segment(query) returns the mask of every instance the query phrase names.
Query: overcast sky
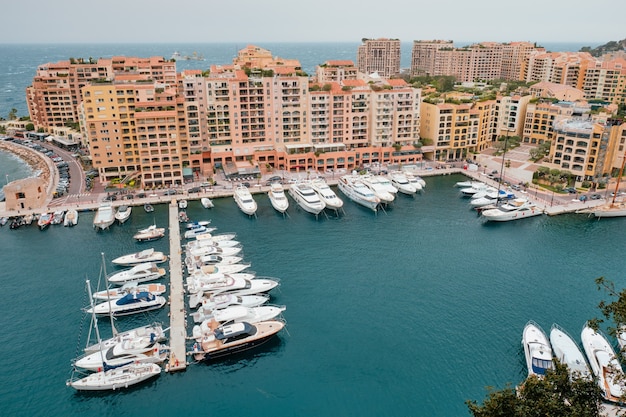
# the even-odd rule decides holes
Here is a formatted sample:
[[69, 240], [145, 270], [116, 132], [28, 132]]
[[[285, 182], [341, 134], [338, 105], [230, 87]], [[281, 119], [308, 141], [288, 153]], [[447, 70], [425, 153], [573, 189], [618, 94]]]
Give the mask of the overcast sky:
[[3, 18], [0, 23], [0, 43], [132, 43], [309, 42], [358, 42], [363, 38], [397, 38], [404, 42], [423, 39], [445, 39], [457, 41], [475, 41], [588, 42], [591, 46], [626, 38], [626, 30], [621, 22], [626, 15], [626, 0], [528, 0], [520, 2], [501, 0], [446, 1], [394, 0], [320, 0], [308, 1], [286, 0], [110, 0], [99, 2], [88, 0], [36, 0], [32, 1], [11, 1], [2, 7]]

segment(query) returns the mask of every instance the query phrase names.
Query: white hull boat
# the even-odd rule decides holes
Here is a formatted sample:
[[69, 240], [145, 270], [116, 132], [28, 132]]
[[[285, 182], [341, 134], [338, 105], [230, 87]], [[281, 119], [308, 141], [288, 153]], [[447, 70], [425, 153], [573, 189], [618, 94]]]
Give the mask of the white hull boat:
[[56, 225], [62, 224], [64, 221], [65, 211], [61, 210], [60, 210], [53, 212], [53, 218], [51, 222], [51, 224]]
[[66, 212], [64, 220], [64, 226], [69, 227], [71, 227], [77, 225], [78, 221], [78, 211], [74, 209], [71, 209]]
[[205, 221], [201, 221], [191, 222], [186, 224], [186, 228], [191, 230], [196, 228], [209, 226], [208, 225], [212, 222], [209, 220], [203, 220]]
[[612, 347], [605, 337], [602, 334], [595, 331], [586, 324], [581, 333], [581, 341], [592, 371], [596, 378], [599, 386], [603, 393], [604, 398], [608, 401], [615, 402], [620, 402], [620, 398], [624, 395], [625, 391], [624, 382], [624, 373]]
[[209, 209], [214, 207], [214, 205], [211, 199], [207, 197], [203, 197], [200, 201], [201, 201], [201, 205], [206, 209]]
[[[387, 182], [382, 182], [381, 180], [383, 177], [376, 175], [364, 175], [360, 177], [360, 178], [363, 183], [378, 197], [383, 204], [388, 204], [394, 201], [395, 197], [395, 193], [390, 192], [386, 184], [391, 182], [387, 178], [383, 179]], [[394, 188], [397, 191], [398, 190]]]
[[[158, 296], [145, 292], [139, 292], [137, 293], [131, 293], [119, 299], [104, 302], [98, 304], [93, 307], [93, 312], [98, 315], [111, 315], [115, 317], [129, 315], [158, 309], [164, 306], [167, 300], [162, 296]], [[86, 312], [91, 313], [91, 309]]]
[[268, 195], [271, 204], [274, 209], [280, 213], [284, 213], [289, 207], [289, 202], [285, 194], [283, 187], [280, 183], [275, 182], [270, 185], [270, 190], [268, 191]]
[[598, 218], [607, 218], [622, 217], [626, 217], [626, 204], [622, 203], [613, 203], [608, 205], [595, 208], [592, 211], [593, 215]]
[[426, 184], [424, 180], [418, 176], [414, 175], [409, 172], [405, 172], [405, 174], [410, 184], [414, 186], [418, 192], [422, 191], [425, 188]]
[[124, 286], [96, 292], [93, 295], [94, 299], [106, 301], [107, 300], [113, 300], [118, 299], [132, 292], [149, 292], [155, 295], [161, 295], [166, 292], [167, 288], [164, 284], [158, 283], [140, 283], [136, 281], [124, 283]]
[[372, 191], [355, 176], [347, 175], [340, 178], [338, 182], [338, 189], [351, 200], [356, 203], [375, 211], [376, 212], [381, 201]]
[[[202, 279], [209, 280], [222, 275], [227, 275], [239, 273], [249, 268], [252, 264], [243, 264], [239, 263], [235, 264], [224, 265], [206, 264], [202, 263], [196, 267], [196, 265], [188, 266], [188, 270], [191, 279]], [[200, 262], [202, 262], [202, 258], [200, 258]]]
[[190, 248], [205, 246], [213, 246], [214, 242], [229, 240], [233, 240], [237, 237], [235, 233], [226, 233], [222, 234], [214, 235], [209, 234], [209, 235], [204, 234], [196, 237], [194, 241], [189, 242], [185, 244], [185, 247]]
[[547, 370], [553, 368], [552, 357], [552, 351], [548, 339], [542, 329], [534, 321], [529, 321], [526, 325], [523, 331], [522, 343], [525, 355], [528, 372], [528, 376], [534, 375], [540, 377], [544, 375]]
[[92, 373], [81, 379], [73, 381], [68, 381], [67, 385], [77, 390], [94, 391], [113, 390], [125, 388], [139, 383], [159, 375], [161, 371], [161, 367], [153, 363], [144, 364], [140, 363], [131, 363], [131, 364], [109, 370]]
[[184, 238], [189, 239], [194, 239], [201, 235], [208, 234], [209, 234], [217, 229], [213, 227], [200, 226], [189, 230], [185, 231], [184, 236]]
[[556, 324], [553, 324], [550, 333], [550, 341], [555, 357], [563, 364], [568, 365], [568, 370], [571, 376], [577, 378], [591, 379], [592, 375], [584, 355], [578, 345], [570, 335]]
[[119, 206], [117, 211], [115, 214], [115, 219], [121, 224], [122, 224], [127, 221], [130, 217], [132, 212], [132, 207], [124, 205], [120, 206]]
[[257, 204], [253, 198], [248, 188], [243, 185], [239, 185], [235, 190], [233, 197], [236, 203], [242, 212], [250, 216], [255, 215], [257, 208]]
[[115, 219], [115, 211], [111, 204], [102, 204], [98, 209], [94, 218], [93, 222], [94, 228], [101, 230], [107, 229], [109, 227], [114, 223]]
[[129, 340], [119, 343], [103, 352], [94, 352], [77, 359], [74, 365], [87, 370], [96, 371], [103, 368], [105, 364], [109, 367], [115, 368], [133, 363], [163, 363], [167, 358], [168, 348], [160, 343], [156, 342], [133, 340]]
[[53, 219], [53, 213], [51, 213], [45, 212], [47, 213], [42, 213], [38, 220], [38, 227], [39, 227], [41, 231], [48, 227], [51, 223]]
[[192, 336], [197, 341], [201, 341], [201, 339], [209, 334], [211, 334], [215, 325], [230, 323], [247, 322], [253, 324], [277, 318], [286, 308], [283, 306], [261, 306], [255, 307], [231, 306], [223, 309], [215, 310], [204, 320], [199, 325], [195, 325], [192, 330]]
[[191, 295], [189, 301], [190, 308], [195, 308], [202, 303], [203, 295], [210, 297], [223, 294], [244, 295], [250, 295], [267, 293], [279, 285], [276, 280], [253, 278], [255, 279], [245, 279], [237, 277], [227, 276], [224, 279], [217, 282], [208, 283], [202, 280], [188, 281], [188, 289]]
[[129, 340], [153, 340], [159, 342], [166, 340], [164, 328], [159, 324], [156, 323], [117, 333], [111, 338], [102, 341], [98, 343], [87, 346], [84, 350], [86, 352], [97, 352], [101, 350], [104, 351], [117, 344]]
[[132, 237], [139, 242], [147, 242], [157, 240], [163, 238], [165, 235], [165, 228], [160, 228], [155, 225], [152, 225], [147, 228], [140, 230]]
[[165, 269], [158, 267], [154, 262], [148, 262], [144, 263], [138, 264], [130, 268], [110, 275], [107, 279], [110, 282], [114, 284], [120, 285], [132, 282], [139, 283], [154, 280], [164, 276], [166, 273]]
[[291, 185], [289, 189], [289, 194], [302, 209], [312, 214], [316, 215], [323, 211], [325, 207], [325, 205], [320, 199], [318, 195], [308, 183], [299, 182]]
[[183, 199], [179, 201], [178, 204], [179, 209], [183, 210], [187, 208], [188, 204], [187, 200]]
[[334, 210], [340, 210], [343, 206], [343, 200], [341, 200], [325, 181], [321, 179], [315, 179], [310, 182], [310, 186], [318, 195], [321, 201], [325, 204], [326, 208]]
[[418, 189], [412, 184], [409, 181], [405, 174], [399, 171], [389, 173], [389, 178], [393, 186], [398, 189], [399, 192], [409, 195], [413, 195], [417, 193]]
[[158, 263], [163, 262], [167, 260], [167, 256], [160, 252], [154, 250], [154, 248], [150, 248], [139, 252], [122, 256], [114, 259], [112, 263], [117, 265], [128, 266], [137, 264], [141, 263], [150, 262]]
[[[215, 245], [203, 245], [205, 246], [194, 247], [186, 249], [185, 254], [186, 257], [199, 257], [209, 255], [234, 256], [240, 253], [242, 249], [240, 246], [236, 245], [223, 247]], [[231, 242], [238, 242], [236, 241], [222, 241], [222, 243]]]
[[212, 311], [225, 308], [231, 306], [258, 307], [269, 301], [269, 295], [243, 295], [223, 294], [208, 298], [203, 297], [203, 298], [197, 312], [191, 314], [195, 323], [200, 323], [206, 319], [210, 318]]
[[481, 215], [488, 221], [495, 221], [500, 222], [516, 220], [542, 215], [544, 211], [528, 200], [517, 198], [503, 204], [496, 208], [482, 211]]

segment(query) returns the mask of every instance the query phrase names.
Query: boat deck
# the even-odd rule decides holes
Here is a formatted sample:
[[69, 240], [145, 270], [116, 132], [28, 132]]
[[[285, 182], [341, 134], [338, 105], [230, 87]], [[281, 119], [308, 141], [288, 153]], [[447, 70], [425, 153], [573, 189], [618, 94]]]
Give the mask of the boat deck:
[[181, 371], [186, 369], [186, 313], [184, 300], [185, 292], [183, 285], [182, 264], [182, 255], [180, 231], [178, 216], [178, 207], [176, 200], [172, 200], [169, 207], [170, 273], [170, 353], [166, 370], [170, 372], [177, 371]]

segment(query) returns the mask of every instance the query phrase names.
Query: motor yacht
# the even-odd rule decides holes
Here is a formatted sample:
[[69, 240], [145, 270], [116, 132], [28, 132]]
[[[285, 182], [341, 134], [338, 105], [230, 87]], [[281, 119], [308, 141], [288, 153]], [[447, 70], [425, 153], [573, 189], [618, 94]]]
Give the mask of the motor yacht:
[[334, 210], [340, 210], [343, 206], [343, 202], [323, 179], [317, 179], [311, 180], [310, 184], [311, 188], [317, 193], [321, 201], [325, 204], [326, 208]]
[[302, 182], [298, 182], [290, 185], [289, 194], [301, 208], [310, 213], [316, 215], [323, 211], [325, 207], [325, 204], [314, 190], [308, 183]]
[[602, 392], [605, 399], [612, 402], [620, 402], [625, 392], [624, 379], [624, 373], [622, 368], [611, 345], [602, 333], [595, 331], [586, 323], [581, 333], [581, 341], [592, 371]]
[[414, 195], [418, 190], [414, 185], [410, 183], [408, 179], [404, 173], [400, 171], [394, 171], [389, 173], [388, 177], [394, 187], [398, 189], [398, 191], [404, 194], [410, 195]]
[[255, 215], [257, 208], [257, 203], [256, 203], [247, 187], [243, 185], [240, 185], [236, 187], [233, 197], [236, 203], [242, 212], [250, 216]]
[[78, 211], [75, 209], [70, 209], [66, 212], [63, 224], [66, 226], [71, 227], [77, 225], [78, 221]]
[[115, 210], [110, 203], [105, 203], [100, 205], [97, 211], [93, 221], [94, 228], [101, 230], [106, 229], [112, 225], [115, 220]]
[[112, 300], [97, 304], [86, 312], [88, 313], [92, 313], [92, 308], [94, 314], [101, 315], [124, 316], [158, 309], [164, 306], [166, 302], [165, 297], [154, 295], [148, 292], [132, 292], [117, 300]]
[[516, 198], [500, 205], [496, 208], [482, 211], [481, 214], [487, 221], [495, 221], [499, 222], [515, 220], [527, 218], [543, 214], [543, 210], [529, 200], [521, 198]]
[[[393, 202], [395, 198], [395, 193], [390, 192], [387, 182], [390, 186], [391, 182], [387, 179], [378, 175], [364, 175], [359, 178], [380, 200], [381, 203], [386, 204]], [[393, 188], [397, 193], [397, 189]]]
[[556, 324], [553, 324], [549, 336], [551, 345], [554, 352], [554, 356], [562, 363], [568, 366], [568, 371], [572, 377], [579, 378], [591, 379], [592, 375], [584, 355], [575, 341], [566, 331]]
[[288, 209], [289, 201], [286, 196], [284, 190], [283, 186], [278, 182], [274, 182], [270, 184], [270, 189], [268, 192], [268, 196], [270, 200], [271, 204], [274, 209], [280, 213], [284, 213]]
[[44, 230], [45, 229], [51, 224], [53, 217], [53, 213], [47, 212], [46, 213], [42, 213], [39, 218], [37, 223], [40, 230]]
[[338, 182], [338, 187], [341, 192], [354, 202], [377, 212], [377, 210], [381, 201], [357, 176], [351, 175], [341, 176]]
[[203, 197], [200, 201], [202, 206], [207, 209], [215, 207], [214, 206], [214, 204], [211, 199], [207, 197]]
[[140, 283], [136, 281], [130, 281], [121, 286], [93, 293], [94, 299], [101, 300], [107, 300], [118, 299], [132, 292], [149, 292], [155, 295], [161, 295], [166, 292], [167, 288], [164, 284], [158, 283]]
[[152, 262], [146, 262], [135, 265], [131, 268], [117, 272], [107, 277], [109, 282], [120, 285], [131, 282], [139, 283], [154, 280], [164, 276], [166, 272], [165, 268], [161, 268]]
[[148, 262], [158, 263], [163, 262], [167, 260], [167, 256], [162, 252], [157, 251], [153, 248], [149, 248], [151, 249], [146, 249], [139, 252], [129, 254], [121, 256], [112, 260], [112, 264], [113, 263], [117, 265], [128, 266]]
[[120, 206], [119, 206], [116, 213], [115, 214], [115, 219], [119, 222], [117, 223], [122, 224], [127, 221], [130, 217], [132, 210], [132, 206], [122, 205]]
[[522, 343], [525, 355], [528, 372], [528, 376], [535, 375], [540, 377], [544, 375], [547, 370], [553, 368], [552, 355], [552, 351], [548, 339], [546, 335], [539, 325], [533, 321], [529, 321], [526, 325], [523, 331]]

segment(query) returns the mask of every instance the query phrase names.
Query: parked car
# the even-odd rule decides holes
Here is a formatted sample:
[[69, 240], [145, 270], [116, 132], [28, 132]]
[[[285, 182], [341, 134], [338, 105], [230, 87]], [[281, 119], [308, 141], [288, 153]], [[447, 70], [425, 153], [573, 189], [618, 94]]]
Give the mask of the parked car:
[[266, 180], [266, 185], [270, 185], [274, 182], [282, 182], [282, 177], [278, 176], [273, 176]]
[[176, 190], [170, 189], [164, 191], [163, 195], [175, 195], [177, 193]]
[[576, 188], [572, 187], [568, 187], [564, 189], [564, 191], [571, 194], [575, 194], [577, 192]]
[[592, 194], [590, 197], [590, 199], [594, 200], [601, 199], [601, 195], [599, 194]]
[[202, 191], [201, 187], [193, 187], [189, 189], [188, 188], [188, 193], [198, 193]]

